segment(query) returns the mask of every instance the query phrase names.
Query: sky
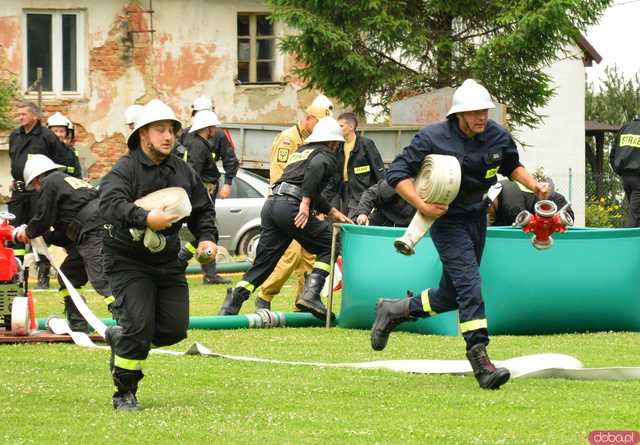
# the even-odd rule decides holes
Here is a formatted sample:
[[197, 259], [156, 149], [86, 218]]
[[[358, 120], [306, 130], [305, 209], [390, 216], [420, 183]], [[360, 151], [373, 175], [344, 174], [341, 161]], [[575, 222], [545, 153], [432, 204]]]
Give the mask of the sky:
[[627, 80], [640, 71], [640, 0], [615, 0], [614, 5], [608, 8], [601, 18], [599, 23], [589, 28], [585, 34], [587, 39], [603, 58], [600, 64], [594, 64], [591, 68], [587, 68], [588, 81], [599, 85], [598, 79], [604, 77], [604, 69], [608, 66], [618, 65]]

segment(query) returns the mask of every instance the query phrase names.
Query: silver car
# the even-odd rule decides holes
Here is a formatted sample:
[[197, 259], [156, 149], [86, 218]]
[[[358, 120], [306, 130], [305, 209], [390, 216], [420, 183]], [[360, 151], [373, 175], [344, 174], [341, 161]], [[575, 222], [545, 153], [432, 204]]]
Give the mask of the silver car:
[[[251, 258], [255, 257], [255, 251], [259, 238], [261, 223], [260, 213], [269, 193], [269, 182], [264, 178], [247, 170], [239, 169], [232, 183], [230, 198], [224, 199], [217, 198], [215, 204], [218, 232], [219, 230], [219, 245], [223, 246], [232, 254], [245, 255]], [[220, 188], [223, 184], [223, 176], [221, 176]]]

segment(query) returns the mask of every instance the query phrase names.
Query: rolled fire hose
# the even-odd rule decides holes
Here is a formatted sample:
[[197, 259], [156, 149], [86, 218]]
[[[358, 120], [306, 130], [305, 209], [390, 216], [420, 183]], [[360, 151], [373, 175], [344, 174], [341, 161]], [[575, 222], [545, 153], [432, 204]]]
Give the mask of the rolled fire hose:
[[[155, 209], [163, 209], [164, 212], [174, 217], [173, 222], [175, 222], [190, 215], [192, 208], [189, 198], [185, 190], [179, 187], [169, 187], [149, 194], [135, 201], [134, 204], [148, 211]], [[155, 232], [149, 228], [144, 229], [131, 229], [131, 233], [134, 240], [139, 241], [141, 238], [145, 247], [154, 253], [162, 251], [166, 246], [166, 240], [164, 236]]]
[[[453, 156], [432, 154], [427, 156], [423, 162], [415, 183], [416, 191], [425, 203], [450, 204], [458, 194], [461, 180], [461, 169], [458, 160]], [[413, 255], [417, 244], [425, 235], [436, 220], [424, 216], [420, 212], [416, 212], [403, 236], [394, 241], [395, 248], [404, 255]]]

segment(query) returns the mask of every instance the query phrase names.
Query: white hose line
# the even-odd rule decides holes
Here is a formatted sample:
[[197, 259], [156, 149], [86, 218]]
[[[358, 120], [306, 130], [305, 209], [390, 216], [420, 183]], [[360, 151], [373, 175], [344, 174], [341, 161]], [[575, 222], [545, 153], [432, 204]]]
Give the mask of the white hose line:
[[[427, 156], [424, 160], [415, 182], [416, 191], [425, 203], [450, 204], [456, 197], [459, 191], [461, 179], [461, 169], [458, 160], [453, 156], [432, 154]], [[405, 255], [413, 255], [417, 244], [425, 235], [434, 223], [435, 219], [426, 217], [419, 212], [416, 212], [403, 236], [394, 241], [394, 245], [399, 252]]]
[[[631, 380], [640, 379], [640, 368], [624, 367], [596, 368], [584, 368], [581, 362], [575, 358], [564, 354], [536, 354], [495, 362], [496, 366], [502, 366], [510, 370], [513, 378], [535, 377], [544, 378], [561, 378], [585, 380]], [[324, 363], [272, 360], [263, 358], [236, 356], [215, 353], [199, 343], [194, 343], [185, 353], [164, 349], [151, 349], [151, 353], [177, 356], [198, 355], [216, 357], [239, 361], [302, 366], [311, 366], [333, 368], [379, 369], [409, 373], [468, 375], [472, 374], [469, 362], [465, 360], [396, 360], [353, 363]], [[42, 237], [31, 240], [32, 247], [47, 258], [58, 273], [65, 284], [75, 305], [88, 323], [104, 338], [106, 327], [92, 312], [61, 270], [50, 253]], [[66, 320], [58, 317], [53, 317], [48, 320], [48, 327], [56, 334], [67, 334], [71, 336], [75, 344], [86, 348], [109, 349], [109, 347], [96, 345], [86, 333], [70, 331]]]

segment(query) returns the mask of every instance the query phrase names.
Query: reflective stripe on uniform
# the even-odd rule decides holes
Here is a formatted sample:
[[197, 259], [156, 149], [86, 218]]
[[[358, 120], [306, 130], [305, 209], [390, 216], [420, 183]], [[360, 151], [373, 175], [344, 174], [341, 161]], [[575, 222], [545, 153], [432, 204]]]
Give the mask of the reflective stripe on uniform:
[[106, 305], [113, 304], [111, 303], [115, 302], [115, 297], [111, 296], [108, 296], [104, 298], [104, 302]]
[[620, 141], [619, 146], [622, 147], [627, 147], [640, 148], [640, 135], [630, 134], [622, 134], [620, 137]]
[[189, 242], [185, 244], [185, 246], [186, 250], [193, 254], [195, 254], [197, 250], [193, 244]]
[[188, 152], [189, 151], [185, 150], [182, 156], [182, 158], [186, 163], [188, 159]]
[[360, 174], [367, 173], [371, 171], [370, 165], [365, 165], [363, 166], [355, 167], [354, 169], [354, 173], [356, 174]]
[[426, 289], [422, 291], [421, 295], [421, 299], [423, 307], [423, 311], [429, 314], [430, 315], [434, 315], [437, 313], [430, 307], [429, 294], [428, 296], [429, 289]]
[[490, 169], [487, 170], [485, 175], [485, 179], [488, 179], [494, 177], [498, 173], [500, 166], [497, 166], [497, 167]]
[[[63, 289], [60, 289], [58, 292], [59, 297], [63, 298], [71, 295], [68, 289], [66, 288]], [[83, 289], [84, 288], [80, 287], [76, 289], [78, 293], [81, 293]]]
[[324, 271], [330, 273], [330, 264], [323, 262], [317, 261], [313, 264], [313, 268], [316, 268]]
[[237, 283], [236, 287], [241, 287], [246, 289], [251, 293], [255, 290], [255, 286], [251, 283], [247, 281], [242, 280]]
[[13, 249], [13, 252], [15, 256], [24, 256], [26, 254], [26, 250], [24, 249]]
[[119, 368], [129, 370], [142, 370], [142, 360], [136, 360], [128, 359], [115, 355], [114, 365]]
[[487, 320], [485, 319], [480, 319], [478, 320], [473, 320], [461, 323], [460, 324], [460, 329], [461, 333], [485, 328], [486, 330], [487, 326]]

